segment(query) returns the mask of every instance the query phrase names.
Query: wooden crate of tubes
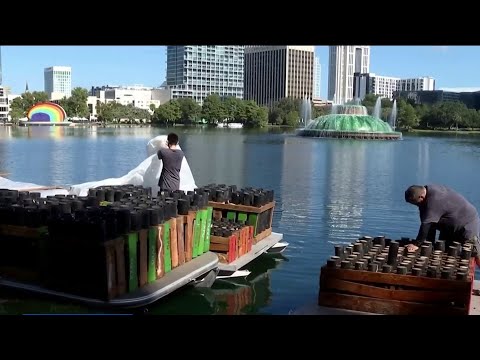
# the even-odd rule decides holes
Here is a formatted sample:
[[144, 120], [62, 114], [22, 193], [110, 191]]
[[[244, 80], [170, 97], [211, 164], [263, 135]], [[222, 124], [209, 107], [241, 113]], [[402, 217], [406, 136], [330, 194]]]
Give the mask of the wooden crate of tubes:
[[122, 235], [116, 239], [117, 246], [110, 246], [110, 259], [118, 259], [109, 266], [115, 269], [112, 273], [117, 275], [108, 283], [117, 284], [109, 292], [108, 298], [113, 298], [126, 292], [131, 292], [162, 277], [174, 269], [209, 251], [209, 233], [206, 229], [210, 227], [212, 208], [207, 206], [206, 198], [189, 196], [182, 191], [175, 191], [166, 193], [162, 192], [154, 199], [147, 195], [127, 196], [128, 202], [122, 201], [123, 206], [127, 203], [134, 205], [126, 209], [116, 209], [120, 212], [124, 212], [125, 224], [130, 216], [130, 227], [125, 228]]
[[47, 235], [47, 227], [32, 228], [24, 226], [0, 224], [0, 277], [5, 277], [14, 278], [20, 281], [25, 281], [34, 283], [38, 283], [40, 279], [40, 271], [42, 264], [39, 255], [40, 254]]
[[216, 252], [221, 263], [230, 263], [252, 250], [254, 235], [254, 227], [249, 225], [245, 225], [241, 223], [236, 223], [231, 220], [223, 218], [212, 222], [210, 241], [210, 247], [212, 251]]
[[446, 249], [445, 241], [425, 242], [415, 253], [409, 253], [405, 247], [412, 240], [405, 238], [394, 241], [382, 236], [374, 237], [364, 236], [348, 246], [335, 245], [335, 255], [330, 257], [321, 269], [318, 305], [374, 313], [392, 315], [468, 315], [474, 277], [474, 260], [471, 256], [472, 249], [470, 244], [454, 243]]
[[37, 284], [40, 280], [40, 271], [43, 264], [41, 257], [43, 247], [47, 233], [46, 219], [50, 212], [45, 209], [38, 209], [37, 206], [41, 194], [37, 192], [32, 192], [4, 189], [0, 189], [0, 276]]
[[[163, 276], [177, 267], [209, 250], [209, 232], [212, 208], [207, 206], [207, 198], [198, 197], [194, 199], [181, 192], [165, 194], [152, 198], [150, 189], [131, 185], [122, 185], [90, 189], [87, 196], [58, 195], [41, 198], [34, 193], [0, 192], [0, 211], [2, 215], [0, 223], [0, 242], [5, 259], [9, 259], [9, 263], [0, 261], [0, 275], [9, 277], [15, 280], [35, 281], [48, 288], [106, 300], [131, 292]], [[10, 262], [18, 257], [18, 262]]]
[[259, 188], [248, 187], [237, 189], [237, 185], [211, 184], [201, 188], [206, 193], [208, 193], [209, 201], [209, 205], [213, 207], [213, 219], [218, 220], [224, 218], [235, 222], [253, 226], [254, 232], [254, 244], [262, 240], [272, 233], [272, 224], [275, 205], [273, 190], [267, 190]]

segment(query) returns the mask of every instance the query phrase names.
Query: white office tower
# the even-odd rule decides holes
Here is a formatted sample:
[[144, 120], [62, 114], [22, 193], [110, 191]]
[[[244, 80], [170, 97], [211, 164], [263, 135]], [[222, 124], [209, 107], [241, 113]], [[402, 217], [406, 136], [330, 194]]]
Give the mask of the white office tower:
[[363, 46], [354, 45], [350, 46], [329, 46], [329, 53], [328, 100], [332, 100], [334, 104], [343, 104], [353, 99], [354, 85], [354, 73], [368, 73], [370, 60], [370, 46]]
[[70, 97], [72, 88], [72, 76], [71, 67], [63, 66], [53, 66], [44, 69], [44, 90], [48, 95], [50, 100], [58, 100], [64, 97]]

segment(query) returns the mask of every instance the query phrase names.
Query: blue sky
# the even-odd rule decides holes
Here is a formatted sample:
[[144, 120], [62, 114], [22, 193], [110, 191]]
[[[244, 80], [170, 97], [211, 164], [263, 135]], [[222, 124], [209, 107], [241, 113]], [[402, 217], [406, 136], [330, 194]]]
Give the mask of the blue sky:
[[[3, 85], [10, 86], [13, 93], [18, 94], [24, 92], [26, 80], [30, 90], [43, 90], [43, 68], [55, 65], [72, 67], [72, 85], [89, 89], [93, 86], [110, 85], [125, 85], [142, 84], [146, 86], [159, 86], [165, 79], [166, 55], [164, 47], [160, 46], [2, 46]], [[480, 72], [478, 68], [480, 61], [480, 46], [372, 46], [370, 71], [379, 75], [402, 77], [431, 76], [436, 78], [436, 88], [471, 87], [480, 87]], [[322, 98], [327, 95], [328, 46], [317, 46], [316, 51], [320, 58], [322, 69]]]

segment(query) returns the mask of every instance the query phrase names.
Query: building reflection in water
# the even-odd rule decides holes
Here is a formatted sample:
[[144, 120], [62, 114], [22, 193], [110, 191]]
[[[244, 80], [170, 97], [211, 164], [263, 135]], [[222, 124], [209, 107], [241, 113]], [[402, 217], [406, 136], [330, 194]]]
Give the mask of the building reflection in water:
[[180, 140], [180, 145], [186, 155], [189, 164], [198, 187], [211, 183], [245, 186], [245, 162], [248, 161], [245, 151], [245, 137], [234, 128], [235, 133], [230, 134], [226, 132], [219, 134], [213, 131], [189, 132], [179, 134]]
[[314, 205], [316, 186], [311, 184], [317, 182], [318, 164], [317, 144], [313, 141], [304, 141], [304, 139], [293, 137], [287, 137], [283, 148], [281, 166], [281, 183], [280, 187], [282, 195], [282, 213], [281, 226], [285, 229], [286, 233], [293, 232], [302, 237], [308, 237], [311, 235], [308, 230], [312, 228], [308, 223], [316, 221], [316, 218], [319, 214], [318, 208]]
[[429, 181], [430, 159], [430, 145], [429, 141], [423, 141], [418, 143], [418, 162], [417, 169], [418, 173], [417, 176], [418, 180], [417, 180], [419, 184], [427, 184]]
[[10, 170], [7, 163], [8, 155], [7, 156], [8, 148], [8, 144], [9, 140], [12, 136], [12, 126], [0, 126], [0, 176], [4, 177], [8, 177]]
[[[29, 145], [36, 155], [26, 154], [23, 158], [25, 165], [29, 170], [31, 182], [44, 185], [65, 185], [65, 181], [72, 173], [74, 166], [78, 166], [74, 161], [75, 153], [71, 142], [75, 140], [72, 136], [69, 140], [67, 135], [73, 135], [73, 129], [61, 126], [29, 126], [19, 131], [26, 132], [26, 140], [33, 141]], [[18, 181], [26, 181], [23, 178]]]
[[27, 126], [27, 138], [42, 139], [46, 138], [51, 139], [58, 140], [62, 138], [66, 135], [66, 128], [62, 126]]
[[327, 185], [325, 189], [325, 198], [327, 230], [327, 235], [330, 241], [336, 243], [349, 242], [358, 237], [363, 221], [363, 203], [365, 202], [366, 188], [366, 154], [367, 142], [361, 141], [355, 141], [344, 140], [340, 141], [329, 141], [327, 148], [325, 172], [327, 172]]
[[332, 141], [331, 146], [327, 147], [327, 160], [326, 171], [328, 171], [327, 185], [325, 193], [328, 212], [326, 220], [328, 224], [328, 237], [331, 242], [338, 243], [350, 242], [362, 235], [376, 235], [383, 234], [390, 229], [394, 216], [391, 210], [394, 205], [398, 204], [398, 194], [394, 193], [394, 187], [391, 180], [394, 175], [396, 165], [394, 159], [395, 147], [400, 145], [396, 142], [362, 141]]

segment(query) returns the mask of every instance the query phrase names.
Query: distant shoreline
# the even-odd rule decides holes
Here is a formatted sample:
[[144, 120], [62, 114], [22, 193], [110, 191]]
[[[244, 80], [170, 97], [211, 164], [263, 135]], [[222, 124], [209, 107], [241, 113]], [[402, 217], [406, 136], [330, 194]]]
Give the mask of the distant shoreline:
[[459, 135], [480, 135], [480, 130], [448, 130], [434, 129], [436, 130], [428, 129], [413, 129], [409, 130], [402, 130], [403, 135], [414, 134], [440, 134]]

